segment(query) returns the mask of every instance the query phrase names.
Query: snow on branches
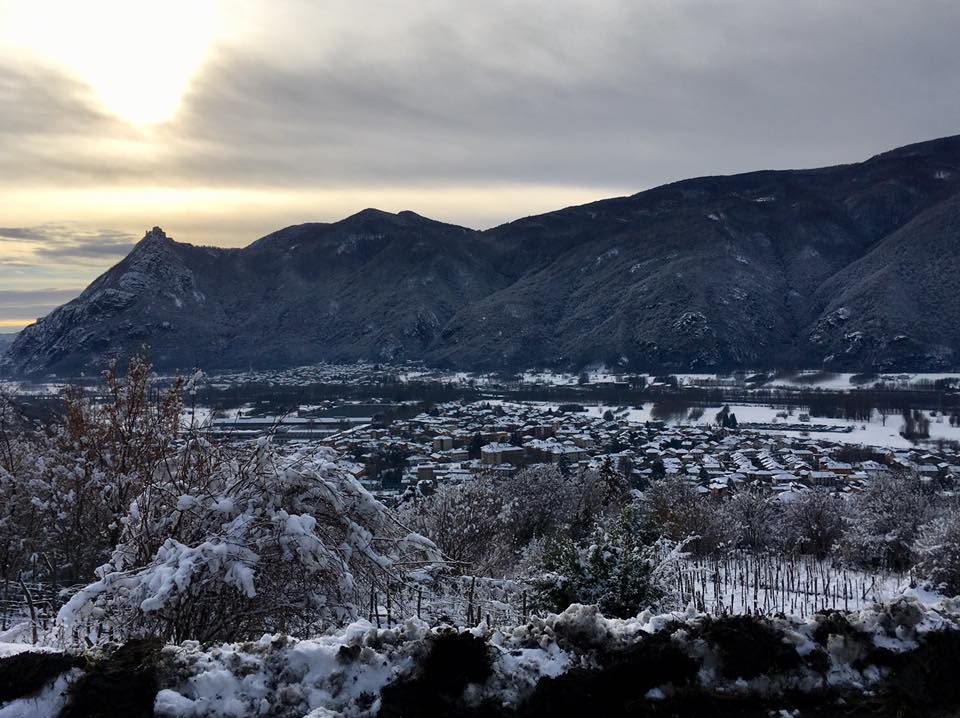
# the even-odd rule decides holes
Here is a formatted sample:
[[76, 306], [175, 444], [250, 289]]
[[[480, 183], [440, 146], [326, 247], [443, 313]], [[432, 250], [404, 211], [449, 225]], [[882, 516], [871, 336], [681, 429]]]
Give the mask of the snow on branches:
[[[410, 533], [338, 464], [329, 449], [308, 453], [280, 454], [265, 440], [253, 448], [207, 449], [222, 453], [209, 474], [191, 474], [195, 481], [177, 485], [161, 475], [130, 503], [121, 538], [109, 562], [98, 570], [100, 579], [80, 591], [60, 610], [58, 621], [70, 630], [88, 617], [103, 617], [131, 632], [205, 640], [246, 637], [270, 631], [301, 633], [355, 618], [370, 591], [391, 592], [408, 580], [408, 570], [442, 566], [441, 557], [431, 542]], [[185, 445], [172, 461], [185, 460], [193, 451]]]
[[[125, 636], [157, 635], [176, 640], [240, 639], [272, 631], [303, 633], [355, 619], [371, 593], [401, 596], [400, 588], [414, 579], [425, 581], [444, 568], [441, 554], [430, 541], [409, 531], [341, 466], [332, 450], [280, 451], [267, 437], [245, 444], [214, 444], [190, 428], [183, 430], [180, 420], [179, 381], [152, 402], [147, 400], [150, 383], [146, 364], [134, 364], [120, 387], [109, 385], [112, 401], [97, 407], [81, 399], [69, 408], [78, 418], [67, 423], [73, 445], [104, 467], [103, 513], [116, 529], [116, 540], [108, 561], [96, 569], [96, 580], [76, 592], [58, 613], [58, 625], [67, 639], [88, 635], [94, 623]], [[135, 446], [119, 447], [114, 435], [127, 437]], [[80, 435], [69, 427], [87, 427]]]

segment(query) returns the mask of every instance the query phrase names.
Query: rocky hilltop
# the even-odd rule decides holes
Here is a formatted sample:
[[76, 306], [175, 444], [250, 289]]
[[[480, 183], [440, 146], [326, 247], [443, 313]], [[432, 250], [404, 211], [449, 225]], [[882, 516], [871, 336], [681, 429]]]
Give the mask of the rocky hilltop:
[[154, 227], [123, 261], [93, 282], [79, 297], [22, 331], [3, 357], [4, 371], [26, 375], [90, 371], [147, 343], [159, 368], [263, 368], [321, 361], [418, 359], [437, 365], [476, 369], [538, 366], [571, 369], [594, 363], [645, 371], [814, 366], [856, 370], [953, 369], [960, 363], [960, 135], [904, 147], [853, 165], [690, 179], [636, 194], [522, 219], [482, 232], [434, 221], [410, 212], [390, 213], [369, 209], [340, 221], [289, 226], [242, 249], [199, 247], [174, 241]]

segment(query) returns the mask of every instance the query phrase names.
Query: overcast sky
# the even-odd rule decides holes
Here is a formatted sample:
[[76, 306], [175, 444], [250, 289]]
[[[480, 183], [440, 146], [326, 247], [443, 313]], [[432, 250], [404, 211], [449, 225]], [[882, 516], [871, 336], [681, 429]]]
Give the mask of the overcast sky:
[[224, 0], [83, 0], [0, 0], [0, 327], [26, 323], [72, 295], [126, 252], [148, 227], [159, 225], [178, 241], [241, 246], [278, 227], [309, 221], [333, 221], [370, 205], [395, 212], [404, 209], [477, 228], [576, 203], [634, 192], [680, 178], [770, 168], [808, 167], [860, 160], [895, 146], [960, 132], [960, 3], [955, 0], [661, 0]]

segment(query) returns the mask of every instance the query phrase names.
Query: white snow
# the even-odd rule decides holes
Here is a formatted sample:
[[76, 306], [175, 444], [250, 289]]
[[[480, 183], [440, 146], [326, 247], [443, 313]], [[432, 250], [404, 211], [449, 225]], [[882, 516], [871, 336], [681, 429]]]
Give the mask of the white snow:
[[[159, 717], [174, 718], [255, 715], [282, 699], [292, 715], [372, 716], [380, 709], [380, 692], [386, 684], [409, 675], [425, 641], [450, 628], [431, 628], [413, 619], [395, 628], [379, 629], [362, 620], [334, 634], [301, 642], [285, 636], [266, 636], [254, 643], [221, 645], [204, 648], [193, 642], [164, 649], [174, 669], [174, 683], [158, 694], [154, 708]], [[602, 646], [613, 653], [653, 634], [670, 629], [673, 642], [702, 664], [696, 682], [710, 690], [772, 696], [791, 690], [820, 690], [824, 679], [808, 666], [750, 679], [726, 680], [718, 671], [719, 660], [710, 644], [693, 636], [706, 615], [691, 609], [659, 615], [645, 611], [633, 619], [605, 619], [595, 607], [574, 604], [561, 614], [530, 618], [526, 624], [492, 630], [483, 623], [467, 632], [486, 640], [492, 651], [492, 676], [482, 685], [472, 685], [468, 692], [476, 700], [491, 700], [508, 709], [524, 701], [541, 678], [555, 678], [574, 667], [591, 664], [590, 646]], [[944, 599], [922, 591], [909, 590], [895, 600], [847, 614], [851, 626], [873, 644], [899, 653], [913, 649], [925, 632], [960, 629], [960, 599]], [[829, 664], [825, 681], [836, 688], [868, 690], [887, 676], [885, 668], [870, 665], [854, 668], [862, 653], [862, 645], [833, 634], [825, 646]], [[817, 648], [813, 635], [820, 619], [770, 618], [770, 625], [782, 634], [784, 641], [804, 657]], [[668, 684], [651, 688], [646, 694], [647, 700], [664, 700], [674, 689]]]
[[78, 678], [82, 673], [81, 669], [74, 668], [60, 676], [34, 696], [19, 699], [0, 704], [0, 718], [51, 718], [58, 715], [66, 703], [67, 692], [70, 684]]

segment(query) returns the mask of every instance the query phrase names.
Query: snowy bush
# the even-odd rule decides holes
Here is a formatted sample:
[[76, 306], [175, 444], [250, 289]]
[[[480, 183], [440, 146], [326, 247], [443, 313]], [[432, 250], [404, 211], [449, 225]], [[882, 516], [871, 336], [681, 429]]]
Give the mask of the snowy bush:
[[540, 570], [530, 577], [533, 608], [559, 613], [572, 604], [595, 604], [604, 615], [623, 618], [636, 615], [640, 610], [659, 606], [669, 592], [672, 562], [681, 555], [675, 552], [664, 559], [659, 547], [645, 543], [636, 507], [628, 506], [617, 518], [596, 529], [590, 541], [576, 542], [568, 536], [556, 536], [532, 547], [528, 556], [528, 564]]
[[831, 554], [845, 530], [844, 518], [847, 514], [848, 508], [845, 502], [839, 495], [826, 489], [819, 488], [799, 494], [785, 505], [782, 516], [781, 541], [783, 547], [787, 552], [806, 554], [822, 559]]
[[43, 493], [44, 486], [38, 484], [30, 471], [37, 459], [31, 445], [23, 440], [20, 413], [10, 397], [0, 391], [0, 580], [5, 584], [18, 578], [32, 556], [36, 555], [43, 548], [37, 536], [38, 514], [34, 497]]
[[178, 639], [243, 638], [268, 630], [305, 631], [355, 618], [371, 601], [400, 599], [400, 588], [414, 580], [427, 582], [444, 567], [434, 543], [408, 530], [340, 466], [333, 452], [280, 453], [266, 438], [255, 444], [215, 445], [184, 423], [182, 392], [190, 386], [177, 378], [167, 390], [156, 391], [148, 361], [133, 359], [122, 377], [116, 366], [104, 374], [104, 393], [95, 399], [73, 389], [66, 394], [63, 420], [47, 434], [6, 433], [10, 408], [0, 407], [0, 579], [18, 576], [29, 556], [33, 580], [85, 583], [59, 611], [58, 627], [66, 639], [122, 637], [147, 634]]
[[641, 504], [641, 515], [647, 534], [654, 539], [662, 537], [676, 543], [687, 542], [689, 551], [697, 555], [710, 555], [722, 550], [737, 539], [736, 528], [725, 519], [719, 503], [706, 500], [688, 483], [680, 478], [668, 478], [653, 482], [643, 493]]
[[279, 455], [265, 437], [253, 448], [212, 449], [193, 445], [204, 440], [193, 438], [178, 453], [176, 462], [196, 467], [198, 452], [215, 451], [202, 459], [203, 471], [175, 471], [159, 478], [132, 500], [126, 516], [121, 519], [123, 534], [109, 562], [98, 570], [99, 579], [78, 592], [60, 611], [58, 622], [70, 631], [89, 617], [103, 618], [131, 633], [206, 640], [249, 637], [271, 630], [300, 634], [355, 618], [372, 594], [396, 594], [401, 584], [440, 566], [440, 555], [431, 542], [402, 528], [390, 512], [335, 463], [333, 452]]
[[918, 575], [932, 584], [935, 589], [949, 596], [960, 596], [960, 512], [954, 507], [921, 529], [916, 545], [918, 562], [915, 568]]
[[3, 459], [0, 463], [0, 507], [9, 530], [42, 559], [29, 577], [69, 584], [89, 579], [95, 569], [107, 559], [123, 532], [122, 520], [132, 499], [168, 470], [181, 438], [181, 382], [177, 379], [167, 391], [151, 393], [151, 368], [143, 359], [133, 359], [122, 377], [116, 365], [104, 374], [103, 399], [95, 402], [77, 388], [66, 390], [62, 420], [44, 432], [19, 432], [11, 438], [5, 431]]
[[933, 498], [924, 491], [919, 479], [911, 474], [879, 477], [851, 502], [848, 522], [841, 547], [844, 558], [851, 564], [867, 568], [906, 571], [913, 563], [915, 558], [913, 547], [919, 535], [920, 528], [934, 516]]
[[554, 466], [530, 467], [511, 477], [482, 476], [468, 482], [440, 486], [432, 496], [420, 498], [402, 511], [401, 518], [408, 525], [432, 539], [449, 558], [462, 564], [463, 570], [483, 575], [506, 575], [514, 573], [523, 551], [531, 541], [560, 532], [578, 538], [589, 534], [599, 520], [617, 512], [630, 491], [626, 479], [607, 464], [598, 471], [584, 471], [567, 477]]
[[750, 490], [736, 492], [724, 505], [723, 512], [733, 535], [733, 541], [740, 548], [752, 551], [762, 551], [772, 547], [779, 532], [776, 529], [782, 520], [782, 506], [774, 496], [760, 491]]

